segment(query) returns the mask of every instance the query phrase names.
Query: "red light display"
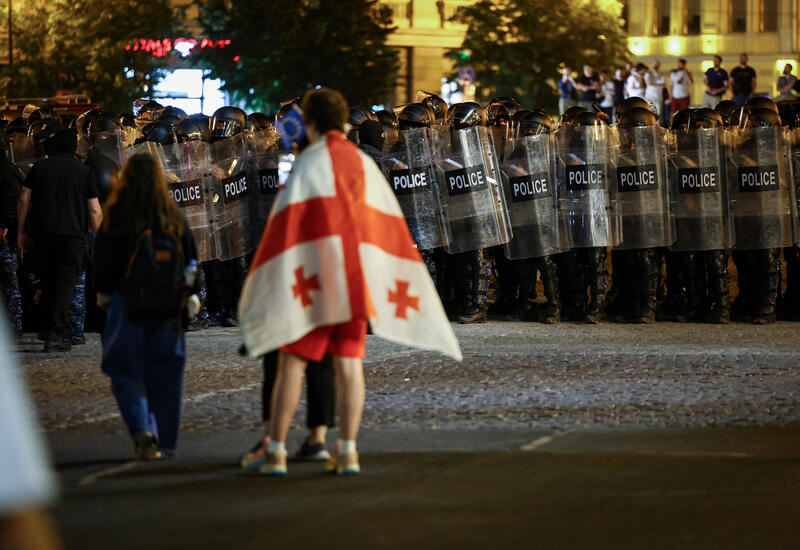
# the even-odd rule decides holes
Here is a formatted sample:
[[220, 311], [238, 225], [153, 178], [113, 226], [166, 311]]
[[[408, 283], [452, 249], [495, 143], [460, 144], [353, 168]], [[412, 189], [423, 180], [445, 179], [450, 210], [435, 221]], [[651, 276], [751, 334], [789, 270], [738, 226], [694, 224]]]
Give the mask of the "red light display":
[[168, 38], [156, 39], [145, 39], [143, 38], [125, 46], [125, 50], [137, 52], [142, 51], [147, 52], [158, 58], [164, 57], [174, 51], [178, 52], [182, 56], [190, 56], [195, 48], [203, 49], [214, 48], [224, 48], [232, 43], [229, 39], [217, 40], [216, 41], [206, 38], [197, 39], [180, 37], [175, 39]]

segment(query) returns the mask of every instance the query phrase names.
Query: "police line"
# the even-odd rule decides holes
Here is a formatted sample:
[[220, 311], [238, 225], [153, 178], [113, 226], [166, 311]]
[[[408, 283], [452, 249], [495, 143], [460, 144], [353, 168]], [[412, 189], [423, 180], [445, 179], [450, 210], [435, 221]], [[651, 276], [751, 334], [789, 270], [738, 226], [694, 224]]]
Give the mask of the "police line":
[[248, 132], [210, 143], [198, 141], [168, 145], [146, 142], [122, 149], [121, 163], [135, 153], [146, 152], [158, 159], [167, 180], [170, 195], [183, 210], [196, 242], [200, 261], [233, 259], [251, 253], [260, 237], [280, 186], [288, 176], [295, 156], [290, 152], [277, 150], [277, 138], [273, 132]]
[[655, 126], [614, 127], [600, 124], [588, 127], [566, 126], [555, 132], [516, 137], [493, 128], [474, 127], [457, 130], [446, 127], [414, 129], [400, 133], [402, 139], [385, 152], [382, 167], [400, 203], [420, 250], [442, 247], [452, 253], [503, 245], [509, 259], [535, 258], [575, 248], [606, 247], [623, 250], [662, 247], [683, 251], [780, 248], [800, 242], [797, 201], [800, 176], [800, 138], [779, 127], [697, 129], [671, 132]]

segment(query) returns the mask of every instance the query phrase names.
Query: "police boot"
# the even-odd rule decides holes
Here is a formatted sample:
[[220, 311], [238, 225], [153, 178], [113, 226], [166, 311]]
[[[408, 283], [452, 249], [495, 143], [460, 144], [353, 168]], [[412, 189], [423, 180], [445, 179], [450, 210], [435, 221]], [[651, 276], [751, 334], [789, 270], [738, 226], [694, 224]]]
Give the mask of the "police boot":
[[707, 280], [707, 252], [688, 252], [684, 254], [685, 291], [686, 299], [685, 319], [690, 322], [699, 322], [704, 321], [708, 313], [709, 307], [709, 296]]
[[608, 280], [608, 273], [606, 265], [607, 251], [605, 247], [595, 247], [586, 250], [586, 274], [589, 284], [589, 301], [584, 319], [588, 323], [598, 323], [604, 303]]
[[536, 321], [538, 318], [537, 293], [537, 259], [526, 259], [524, 260], [517, 260], [514, 262], [519, 289], [517, 303], [518, 319], [524, 321]]
[[730, 303], [729, 276], [727, 267], [728, 261], [728, 255], [726, 251], [722, 250], [706, 251], [706, 267], [708, 275], [709, 294], [712, 301], [711, 308], [707, 318], [708, 322], [716, 324], [727, 324], [730, 320]]
[[666, 291], [666, 297], [659, 305], [656, 313], [656, 317], [659, 321], [682, 322], [686, 322], [685, 312], [685, 308], [686, 299], [684, 291], [684, 279], [686, 275], [683, 270], [688, 262], [686, 256], [691, 253], [685, 252], [675, 252], [667, 250], [664, 254], [666, 266], [666, 277], [665, 281]]
[[542, 321], [546, 324], [555, 324], [560, 322], [561, 305], [560, 298], [558, 268], [551, 255], [536, 259], [543, 284], [543, 289], [546, 301], [542, 309]]
[[757, 251], [757, 276], [758, 300], [756, 312], [753, 321], [756, 324], [770, 324], [776, 321], [777, 300], [780, 284], [780, 268], [779, 249], [768, 249]]
[[657, 256], [655, 248], [634, 251], [633, 261], [636, 268], [634, 272], [636, 276], [635, 285], [635, 310], [629, 322], [639, 324], [655, 322], [655, 311], [658, 280], [657, 265]]
[[606, 295], [606, 304], [605, 311], [607, 318], [615, 319], [621, 313], [622, 307], [622, 297], [621, 290], [624, 286], [623, 280], [624, 276], [623, 271], [623, 263], [624, 251], [615, 250], [611, 249], [611, 285]]
[[238, 303], [246, 276], [247, 272], [247, 262], [245, 257], [239, 257], [229, 261], [230, 291], [227, 297], [228, 301], [225, 308], [225, 317], [223, 320], [223, 326], [228, 327], [239, 327], [238, 316]]
[[800, 248], [796, 247], [788, 247], [783, 250], [786, 264], [786, 290], [783, 299], [783, 313], [782, 318], [792, 321], [800, 321]]
[[204, 271], [201, 265], [198, 269], [198, 284], [199, 288], [198, 297], [200, 301], [200, 308], [197, 314], [189, 322], [187, 329], [187, 331], [196, 331], [208, 328], [209, 324], [209, 318], [208, 311], [206, 306], [208, 298]]
[[222, 311], [225, 291], [223, 278], [220, 275], [220, 264], [222, 263], [217, 260], [212, 260], [202, 264], [202, 268], [205, 273], [207, 293], [207, 308], [209, 316], [209, 322], [211, 326], [221, 326], [224, 312]]
[[565, 320], [576, 321], [582, 321], [585, 315], [587, 299], [586, 294], [586, 282], [584, 277], [585, 269], [585, 249], [574, 249], [558, 255], [557, 267], [558, 275], [558, 283], [561, 301], [561, 315]]
[[731, 310], [731, 319], [734, 321], [746, 321], [752, 319], [755, 313], [757, 296], [756, 283], [754, 275], [754, 253], [758, 251], [747, 250], [745, 251], [733, 251], [732, 256], [733, 262], [736, 269], [736, 280], [738, 291], [736, 299], [733, 302]]
[[494, 264], [496, 276], [496, 291], [494, 301], [488, 308], [488, 316], [493, 319], [506, 320], [507, 316], [515, 316], [518, 312], [516, 311], [517, 301], [517, 290], [518, 284], [514, 262], [504, 256], [504, 246], [498, 246], [491, 249], [494, 259]]
[[482, 250], [460, 253], [461, 273], [457, 275], [458, 279], [458, 285], [456, 289], [456, 300], [459, 307], [459, 314], [456, 321], [463, 324], [485, 322], [487, 318], [485, 310], [483, 306], [488, 288], [488, 275], [484, 281], [483, 272], [485, 268]]

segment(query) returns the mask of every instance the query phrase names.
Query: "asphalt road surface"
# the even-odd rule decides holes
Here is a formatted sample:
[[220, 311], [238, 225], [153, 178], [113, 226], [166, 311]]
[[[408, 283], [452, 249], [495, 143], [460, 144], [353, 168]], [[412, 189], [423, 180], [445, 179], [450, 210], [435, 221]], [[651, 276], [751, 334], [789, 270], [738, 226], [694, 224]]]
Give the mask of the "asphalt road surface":
[[[178, 456], [169, 461], [142, 464], [132, 459], [132, 448], [99, 365], [100, 344], [95, 335], [70, 354], [43, 355], [34, 344], [19, 346], [21, 359], [62, 483], [62, 498], [54, 511], [69, 549], [254, 548], [496, 548], [513, 547], [578, 548], [800, 548], [800, 325], [784, 323], [763, 327], [739, 324], [725, 326], [661, 324], [651, 326], [502, 323], [455, 327], [466, 359], [461, 363], [368, 338], [367, 401], [360, 443], [363, 475], [353, 478], [323, 477], [321, 464], [291, 464], [288, 478], [274, 479], [244, 474], [237, 466], [239, 456], [259, 438], [261, 363], [236, 355], [240, 339], [236, 330], [213, 330], [189, 334], [182, 437]], [[304, 411], [301, 405], [289, 444], [296, 447], [302, 434]]]

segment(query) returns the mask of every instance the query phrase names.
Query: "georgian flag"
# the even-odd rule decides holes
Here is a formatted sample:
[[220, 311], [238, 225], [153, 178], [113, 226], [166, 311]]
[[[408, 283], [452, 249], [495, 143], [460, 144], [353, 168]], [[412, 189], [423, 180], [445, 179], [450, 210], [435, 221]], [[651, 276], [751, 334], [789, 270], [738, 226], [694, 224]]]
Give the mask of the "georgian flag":
[[354, 318], [368, 318], [374, 334], [405, 345], [439, 351], [457, 360], [462, 358], [459, 346], [427, 270], [414, 244], [401, 210], [378, 166], [338, 131], [332, 131], [318, 142], [308, 147], [297, 159], [285, 187], [278, 195], [245, 283], [239, 304], [239, 319], [248, 354], [258, 356], [298, 340], [316, 327], [347, 322]]

